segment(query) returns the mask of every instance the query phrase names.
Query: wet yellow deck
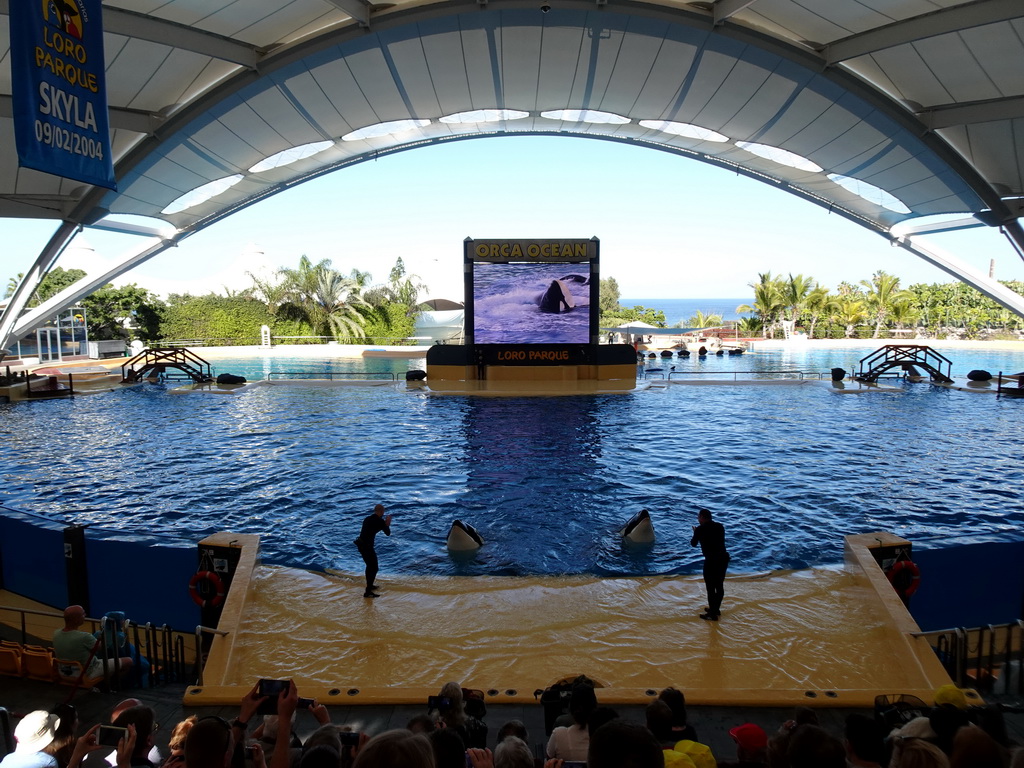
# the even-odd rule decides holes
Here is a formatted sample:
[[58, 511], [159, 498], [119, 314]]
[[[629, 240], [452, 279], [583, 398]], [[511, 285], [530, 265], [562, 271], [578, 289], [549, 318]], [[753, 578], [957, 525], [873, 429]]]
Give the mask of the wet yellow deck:
[[[916, 627], [878, 570], [849, 555], [846, 566], [728, 578], [721, 622], [706, 622], [698, 617], [704, 605], [704, 588], [699, 576], [601, 579], [590, 577], [379, 577], [383, 595], [375, 600], [363, 600], [360, 576], [316, 573], [276, 567], [255, 567], [235, 628], [212, 654], [203, 688], [186, 696], [190, 703], [236, 702], [258, 677], [295, 677], [303, 693], [335, 704], [421, 702], [448, 680], [495, 692], [494, 701], [533, 701], [533, 691], [563, 677], [584, 673], [605, 685], [602, 702], [644, 702], [652, 691], [672, 684], [685, 690], [692, 704], [818, 705], [871, 706], [876, 694], [899, 692], [927, 697], [948, 679], [924, 643], [909, 636]], [[232, 594], [227, 608], [242, 603]]]

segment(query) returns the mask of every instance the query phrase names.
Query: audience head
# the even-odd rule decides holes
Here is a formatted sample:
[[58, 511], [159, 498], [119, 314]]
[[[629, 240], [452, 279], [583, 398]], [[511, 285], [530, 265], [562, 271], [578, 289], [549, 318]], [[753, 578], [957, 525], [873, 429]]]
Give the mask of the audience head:
[[155, 728], [155, 712], [150, 706], [140, 705], [125, 710], [113, 721], [112, 725], [120, 727], [126, 727], [131, 724], [135, 726], [136, 732], [136, 739], [133, 756], [146, 756], [153, 745], [152, 738]]
[[582, 727], [586, 727], [590, 716], [597, 706], [597, 698], [593, 687], [585, 684], [578, 684], [573, 687], [570, 695], [569, 706], [569, 712], [575, 723]]
[[447, 700], [447, 704], [438, 708], [439, 717], [449, 726], [457, 727], [463, 724], [465, 720], [462, 690], [461, 685], [456, 682], [448, 682], [442, 687], [439, 697]]
[[525, 741], [517, 736], [510, 735], [498, 742], [494, 752], [494, 768], [534, 768], [533, 754]]
[[766, 753], [768, 741], [767, 733], [758, 725], [751, 723], [746, 723], [731, 729], [729, 733], [737, 745], [737, 757], [739, 761], [751, 761], [764, 760]]
[[664, 702], [670, 707], [673, 717], [673, 726], [679, 728], [685, 727], [687, 723], [687, 717], [685, 697], [683, 692], [671, 686], [662, 690], [658, 695], [658, 699]]
[[186, 768], [225, 768], [230, 765], [234, 746], [231, 726], [220, 717], [203, 717], [198, 719], [188, 732], [185, 740], [184, 755]]
[[[592, 733], [605, 724], [619, 718], [619, 714], [615, 709], [605, 706], [599, 706], [593, 710], [588, 720], [588, 728]], [[524, 741], [528, 740], [524, 737]]]
[[333, 750], [338, 756], [342, 753], [343, 747], [339, 733], [339, 726], [329, 723], [322, 726], [315, 731], [307, 738], [302, 747], [304, 753], [312, 750], [318, 747], [325, 746]]
[[59, 766], [64, 766], [68, 764], [76, 741], [76, 732], [78, 723], [77, 710], [70, 704], [65, 703], [55, 706], [50, 713], [59, 717], [54, 733], [54, 737], [50, 744], [41, 751], [56, 757]]
[[19, 753], [36, 753], [42, 751], [53, 742], [59, 721], [58, 715], [49, 713], [44, 710], [37, 710], [25, 715], [16, 727], [14, 733], [17, 743], [15, 751]]
[[957, 709], [964, 710], [968, 708], [968, 702], [964, 691], [956, 685], [951, 683], [940, 686], [934, 693], [934, 706], [951, 706]]
[[514, 736], [528, 743], [529, 739], [527, 730], [524, 724], [518, 720], [510, 720], [500, 727], [497, 733], [496, 743], [500, 744], [504, 739], [510, 736]]
[[807, 724], [798, 726], [794, 731], [789, 741], [788, 753], [791, 768], [846, 768], [846, 758], [845, 751], [841, 742], [817, 725]]
[[888, 768], [950, 768], [949, 761], [945, 754], [935, 745], [921, 738], [896, 736], [891, 740], [892, 746], [892, 754]]
[[885, 751], [883, 737], [881, 730], [875, 720], [862, 714], [854, 713], [846, 718], [844, 731], [845, 745], [848, 754], [865, 761], [880, 763], [883, 759]]
[[436, 768], [465, 768], [465, 757], [466, 747], [464, 741], [457, 731], [447, 728], [440, 728], [431, 732], [428, 736], [433, 752]]
[[960, 729], [970, 723], [965, 711], [951, 705], [941, 705], [932, 708], [928, 715], [928, 721], [936, 735], [935, 743], [947, 755], [951, 752], [954, 738]]
[[134, 707], [142, 706], [142, 701], [136, 698], [127, 698], [116, 704], [112, 710], [110, 720], [112, 724], [124, 711]]
[[993, 738], [982, 729], [972, 726], [968, 726], [960, 729], [954, 738], [950, 759], [950, 768], [1004, 768], [1008, 763], [1008, 753]]
[[651, 702], [646, 708], [645, 712], [647, 729], [652, 732], [657, 740], [662, 744], [674, 742], [672, 727], [673, 723], [673, 714], [669, 705], [660, 699]]
[[173, 752], [182, 752], [185, 747], [185, 742], [189, 732], [198, 719], [197, 715], [191, 715], [178, 723], [171, 732], [168, 745], [169, 750]]
[[588, 768], [664, 768], [664, 754], [661, 746], [651, 732], [645, 727], [618, 719], [608, 722], [590, 733], [587, 764]]
[[336, 749], [328, 744], [321, 743], [308, 749], [304, 749], [298, 763], [297, 768], [340, 768], [341, 757], [340, 748]]
[[436, 768], [431, 742], [422, 734], [414, 734], [407, 730], [402, 729], [383, 732], [369, 740], [360, 750], [353, 764], [353, 768], [392, 768], [397, 765], [406, 768]]
[[76, 629], [85, 623], [86, 615], [85, 609], [80, 605], [72, 605], [65, 608], [63, 616], [65, 623], [65, 627], [71, 629]]
[[423, 714], [415, 716], [409, 720], [406, 726], [407, 730], [416, 733], [422, 733], [427, 734], [435, 730], [436, 726], [435, 720], [429, 715]]

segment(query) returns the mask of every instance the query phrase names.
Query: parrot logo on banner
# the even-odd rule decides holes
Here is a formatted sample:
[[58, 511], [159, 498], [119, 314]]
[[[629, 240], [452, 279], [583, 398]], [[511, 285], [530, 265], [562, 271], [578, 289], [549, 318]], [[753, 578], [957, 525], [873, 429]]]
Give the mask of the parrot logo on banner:
[[41, 0], [43, 7], [43, 15], [46, 22], [59, 29], [64, 33], [78, 40], [82, 40], [82, 21], [83, 17], [76, 3], [65, 0]]

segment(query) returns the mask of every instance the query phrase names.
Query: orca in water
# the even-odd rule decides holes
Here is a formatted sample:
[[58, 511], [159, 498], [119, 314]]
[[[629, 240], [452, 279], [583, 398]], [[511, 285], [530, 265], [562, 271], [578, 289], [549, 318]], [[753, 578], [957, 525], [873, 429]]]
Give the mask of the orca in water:
[[636, 543], [651, 543], [655, 541], [655, 534], [652, 522], [648, 511], [644, 509], [632, 517], [620, 531], [620, 536], [629, 541]]
[[483, 539], [474, 527], [457, 519], [453, 521], [447, 537], [447, 547], [449, 551], [470, 551], [478, 549], [484, 544]]
[[542, 294], [538, 295], [536, 300], [539, 307], [542, 312], [553, 313], [568, 312], [575, 307], [575, 303], [571, 294], [567, 286], [560, 280], [552, 280], [550, 285]]

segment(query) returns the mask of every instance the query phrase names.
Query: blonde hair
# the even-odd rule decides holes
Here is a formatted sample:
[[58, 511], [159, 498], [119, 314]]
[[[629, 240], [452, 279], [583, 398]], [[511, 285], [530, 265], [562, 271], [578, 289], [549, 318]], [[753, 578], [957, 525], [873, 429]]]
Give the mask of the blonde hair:
[[186, 739], [189, 732], [198, 719], [197, 715], [192, 715], [187, 718], [176, 725], [172, 731], [169, 739], [168, 748], [172, 751], [183, 751]]
[[935, 745], [923, 739], [912, 737], [895, 736], [892, 740], [893, 750], [889, 768], [950, 768], [949, 760], [945, 754]]

